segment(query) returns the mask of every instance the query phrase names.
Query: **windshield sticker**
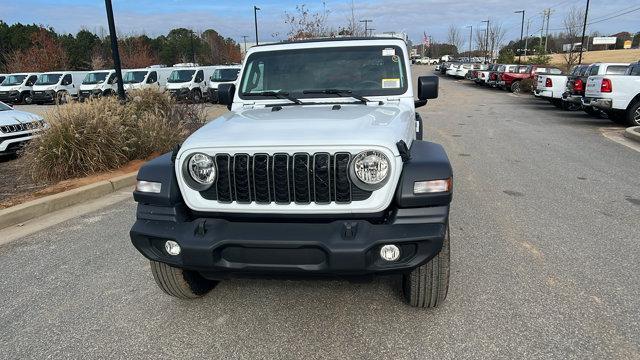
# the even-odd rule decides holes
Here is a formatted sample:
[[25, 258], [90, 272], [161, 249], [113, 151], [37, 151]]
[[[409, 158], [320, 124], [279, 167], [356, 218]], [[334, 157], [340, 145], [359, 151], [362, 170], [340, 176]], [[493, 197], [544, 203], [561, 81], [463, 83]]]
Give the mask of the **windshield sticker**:
[[390, 78], [388, 79], [382, 79], [382, 88], [385, 89], [396, 89], [401, 87], [400, 84], [400, 79], [398, 78]]
[[393, 62], [397, 63], [399, 61], [399, 57], [397, 55], [393, 55], [391, 59], [392, 59]]
[[382, 50], [382, 56], [395, 56], [395, 49], [393, 48], [386, 48]]

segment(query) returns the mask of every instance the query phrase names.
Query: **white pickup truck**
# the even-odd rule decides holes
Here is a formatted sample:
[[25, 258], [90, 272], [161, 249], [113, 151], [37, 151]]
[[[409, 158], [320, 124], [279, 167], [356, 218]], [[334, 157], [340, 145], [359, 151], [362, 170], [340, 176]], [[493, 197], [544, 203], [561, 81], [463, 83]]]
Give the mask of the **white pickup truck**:
[[584, 106], [592, 106], [606, 112], [611, 120], [626, 126], [640, 126], [640, 62], [629, 65], [624, 75], [606, 75], [590, 76], [587, 81], [585, 96], [582, 101]]
[[566, 110], [574, 111], [581, 109], [581, 104], [567, 103], [565, 108], [562, 99], [565, 91], [569, 76], [574, 76], [587, 65], [579, 65], [574, 67], [573, 67], [569, 75], [546, 73], [541, 73], [536, 76], [536, 86], [533, 94], [537, 97], [547, 100], [557, 107], [562, 107]]

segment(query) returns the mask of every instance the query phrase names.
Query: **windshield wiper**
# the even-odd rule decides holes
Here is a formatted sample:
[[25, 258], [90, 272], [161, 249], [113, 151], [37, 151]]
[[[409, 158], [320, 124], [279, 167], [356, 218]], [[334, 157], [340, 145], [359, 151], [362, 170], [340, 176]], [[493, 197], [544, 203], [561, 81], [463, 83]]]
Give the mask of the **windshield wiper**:
[[246, 96], [254, 96], [269, 97], [273, 97], [281, 99], [285, 99], [290, 101], [298, 105], [304, 105], [304, 103], [298, 99], [294, 97], [290, 96], [288, 92], [278, 91], [261, 91], [263, 92], [258, 92], [252, 93], [254, 92], [244, 93], [241, 95]]
[[326, 89], [322, 90], [304, 90], [302, 94], [327, 94], [338, 95], [340, 98], [346, 95], [360, 101], [365, 104], [371, 101], [365, 97], [355, 94], [350, 90], [342, 89]]

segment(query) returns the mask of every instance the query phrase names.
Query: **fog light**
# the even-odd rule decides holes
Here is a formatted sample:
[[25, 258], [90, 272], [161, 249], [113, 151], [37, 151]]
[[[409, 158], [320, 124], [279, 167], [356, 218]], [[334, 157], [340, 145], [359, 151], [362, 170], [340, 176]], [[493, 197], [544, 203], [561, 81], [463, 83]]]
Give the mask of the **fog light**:
[[449, 192], [452, 187], [452, 178], [442, 180], [438, 180], [424, 181], [414, 182], [414, 191], [413, 189], [414, 194], [438, 193], [441, 192]]
[[175, 256], [180, 254], [181, 250], [181, 249], [177, 242], [170, 240], [165, 242], [165, 249], [168, 254]]
[[400, 256], [400, 250], [397, 246], [393, 245], [383, 245], [380, 251], [380, 255], [384, 260], [389, 261], [396, 261]]
[[161, 191], [161, 183], [155, 182], [144, 181], [138, 180], [136, 186], [136, 191], [140, 192], [153, 193], [160, 193]]

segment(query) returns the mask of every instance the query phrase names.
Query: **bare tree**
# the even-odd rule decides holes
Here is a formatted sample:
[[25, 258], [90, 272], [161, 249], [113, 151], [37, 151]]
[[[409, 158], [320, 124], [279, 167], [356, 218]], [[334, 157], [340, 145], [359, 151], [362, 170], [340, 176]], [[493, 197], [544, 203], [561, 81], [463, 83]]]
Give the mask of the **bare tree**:
[[364, 27], [360, 23], [356, 16], [356, 12], [354, 0], [350, 0], [350, 13], [347, 19], [347, 26], [339, 31], [339, 35], [358, 36], [366, 36], [364, 31]]
[[564, 33], [562, 37], [564, 38], [565, 42], [569, 44], [568, 51], [564, 51], [563, 55], [568, 70], [570, 68], [577, 62], [579, 55], [579, 51], [573, 45], [579, 41], [584, 20], [584, 13], [576, 7], [572, 6], [566, 15], [563, 21], [564, 29]]
[[464, 41], [461, 35], [460, 31], [456, 26], [452, 25], [450, 25], [448, 29], [447, 36], [447, 43], [448, 43], [455, 46], [459, 52], [460, 51], [462, 50], [461, 48], [464, 43]]
[[496, 55], [495, 54], [502, 44], [507, 31], [503, 28], [501, 23], [492, 23], [492, 24], [489, 28], [489, 52], [492, 58]]
[[288, 33], [289, 39], [295, 40], [331, 36], [333, 35], [332, 31], [328, 28], [327, 23], [329, 12], [326, 7], [326, 3], [322, 2], [323, 8], [321, 11], [313, 12], [307, 8], [305, 4], [300, 5], [296, 5], [296, 12], [294, 13], [285, 12], [285, 18], [284, 22], [289, 25], [290, 29]]

